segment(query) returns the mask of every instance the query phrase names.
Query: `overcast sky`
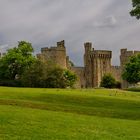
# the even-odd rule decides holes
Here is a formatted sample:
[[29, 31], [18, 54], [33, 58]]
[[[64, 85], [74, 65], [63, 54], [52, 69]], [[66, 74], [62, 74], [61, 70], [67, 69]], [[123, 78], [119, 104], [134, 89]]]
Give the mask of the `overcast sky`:
[[77, 65], [83, 65], [83, 60], [84, 48], [83, 46], [84, 42], [92, 42], [95, 49], [105, 49], [113, 51], [113, 64], [118, 65], [119, 63], [119, 52], [121, 48], [127, 48], [130, 50], [140, 50], [140, 20], [136, 20], [134, 17], [130, 17], [129, 12], [132, 6], [131, 4], [131, 0], [0, 0], [0, 52], [14, 45], [17, 41], [24, 40], [31, 42], [35, 48], [35, 52], [39, 52], [42, 47], [47, 47], [56, 45], [56, 42], [64, 39], [66, 41], [66, 45], [67, 53], [72, 61]]

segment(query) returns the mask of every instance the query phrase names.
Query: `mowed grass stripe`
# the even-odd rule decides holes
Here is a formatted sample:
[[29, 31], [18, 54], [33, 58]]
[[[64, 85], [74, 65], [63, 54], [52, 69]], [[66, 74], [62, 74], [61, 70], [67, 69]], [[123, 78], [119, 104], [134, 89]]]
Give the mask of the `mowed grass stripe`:
[[117, 90], [95, 89], [89, 90], [59, 89], [51, 89], [19, 88], [10, 88], [0, 87], [0, 104], [3, 105], [9, 105], [18, 106], [47, 110], [66, 112], [76, 113], [78, 114], [93, 115], [103, 117], [117, 118], [135, 120], [140, 120], [140, 103], [139, 96], [140, 98], [140, 93], [134, 93]]
[[[49, 101], [42, 102], [39, 100], [36, 101], [32, 100], [8, 100], [0, 99], [0, 104], [2, 105], [6, 105], [19, 106], [31, 108], [47, 110], [58, 111], [75, 113], [87, 115], [93, 115], [103, 117], [117, 118], [124, 119], [140, 120], [140, 113], [139, 109], [140, 103], [139, 104], [137, 103], [133, 105], [134, 104], [130, 102], [129, 103], [127, 107], [127, 105], [122, 108], [117, 107], [114, 102], [108, 100], [108, 102], [107, 106], [103, 101], [107, 102], [104, 98], [101, 104], [101, 101], [99, 105], [97, 104], [98, 100], [97, 99], [96, 103], [94, 98], [92, 105], [91, 104], [87, 105], [79, 103], [73, 101], [69, 102], [68, 99], [64, 102], [60, 102], [61, 100], [61, 98], [59, 98], [59, 102], [55, 101], [53, 97], [52, 103], [50, 99], [49, 100]], [[117, 103], [119, 106], [120, 104], [119, 102], [118, 102]], [[130, 109], [129, 106], [131, 106], [132, 104], [132, 107]], [[121, 101], [121, 105], [123, 102]], [[101, 105], [102, 103], [102, 107]], [[109, 105], [110, 103], [110, 107]], [[125, 105], [125, 102], [124, 103]]]
[[1, 106], [0, 104], [0, 139], [5, 140], [15, 140], [19, 139], [26, 140], [32, 140], [30, 139], [37, 140], [91, 140], [138, 140], [140, 137], [140, 131], [139, 127], [140, 125], [140, 121], [138, 121], [119, 119], [106, 118], [91, 116], [81, 115], [77, 114], [53, 111], [41, 110], [28, 108], [24, 108], [12, 106], [5, 105]]
[[33, 139], [42, 140], [46, 139], [51, 140], [116, 140], [136, 140], [140, 139], [140, 128], [139, 130], [140, 122], [140, 93], [129, 92], [118, 90], [94, 89], [83, 90], [61, 89], [48, 89], [16, 88], [12, 88], [0, 87], [0, 140], [14, 140], [18, 139], [27, 140]]

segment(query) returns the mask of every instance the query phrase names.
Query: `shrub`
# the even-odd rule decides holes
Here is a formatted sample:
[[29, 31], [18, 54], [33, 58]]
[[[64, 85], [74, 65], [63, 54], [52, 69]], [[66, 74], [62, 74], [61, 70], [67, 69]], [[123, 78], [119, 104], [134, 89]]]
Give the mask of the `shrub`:
[[72, 87], [74, 84], [76, 80], [76, 75], [70, 71], [68, 70], [63, 69], [54, 64], [55, 63], [50, 62], [46, 63], [39, 60], [38, 61], [31, 65], [31, 67], [24, 72], [21, 78], [21, 80], [24, 86], [29, 87], [36, 87], [53, 88], [61, 88]]
[[115, 88], [116, 86], [116, 81], [112, 76], [111, 74], [105, 74], [102, 79], [101, 83], [101, 87], [110, 88]]
[[140, 92], [140, 87], [135, 87], [131, 88], [126, 89], [129, 91]]
[[22, 87], [22, 85], [21, 81], [17, 80], [0, 80], [0, 86], [14, 87]]
[[116, 88], [121, 89], [121, 82], [117, 81], [116, 80], [115, 87]]

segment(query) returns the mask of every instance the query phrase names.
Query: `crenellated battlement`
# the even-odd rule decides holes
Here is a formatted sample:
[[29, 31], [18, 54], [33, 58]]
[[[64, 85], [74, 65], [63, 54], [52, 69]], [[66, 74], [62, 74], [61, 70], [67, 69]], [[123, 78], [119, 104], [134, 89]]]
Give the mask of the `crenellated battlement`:
[[140, 53], [140, 51], [132, 50], [134, 51], [129, 51], [125, 48], [126, 49], [121, 49], [121, 56], [127, 57]]
[[136, 55], [140, 53], [140, 51], [135, 51], [137, 50], [132, 51], [128, 51], [125, 47], [125, 49], [121, 49], [120, 51], [121, 53], [120, 58], [120, 62], [122, 67], [128, 62], [130, 57], [134, 55]]
[[37, 54], [37, 56], [38, 58], [42, 58], [43, 60], [50, 61], [50, 60], [57, 64], [58, 65], [59, 65], [64, 68], [67, 68], [66, 59], [66, 54], [65, 41], [63, 40], [64, 41], [57, 42], [57, 46], [53, 46], [49, 48], [48, 47], [42, 48], [41, 49], [41, 54]]
[[99, 87], [100, 85], [101, 80], [104, 74], [106, 73], [110, 73], [111, 71], [111, 65], [112, 51], [104, 50], [96, 50], [93, 48], [92, 47], [92, 43], [88, 42], [84, 44], [85, 50], [84, 60], [85, 68], [85, 73], [86, 87]]
[[120, 50], [120, 66], [112, 66], [111, 63], [112, 55], [112, 51], [106, 50], [96, 50], [92, 47], [92, 43], [90, 42], [88, 42], [84, 43], [85, 52], [84, 57], [84, 67], [79, 67], [71, 66], [69, 62], [70, 62], [69, 57], [66, 56], [66, 54], [65, 41], [63, 40], [59, 42], [58, 41], [56, 46], [41, 48], [41, 53], [36, 55], [38, 56], [37, 57], [45, 61], [49, 61], [50, 60], [54, 62], [58, 65], [64, 68], [70, 69], [77, 74], [78, 78], [78, 82], [76, 83], [76, 87], [84, 87], [88, 88], [99, 87], [103, 76], [108, 73], [111, 73], [114, 78], [122, 83], [122, 88], [124, 88], [128, 87], [128, 83], [125, 81], [123, 81], [121, 76], [125, 65], [129, 60], [130, 57], [132, 56], [140, 53], [140, 51], [135, 51], [137, 50], [131, 51], [129, 51], [125, 48]]
[[57, 42], [57, 47], [60, 48], [65, 48], [65, 41], [63, 40], [59, 42]]
[[92, 43], [90, 42], [86, 42], [85, 44], [84, 42], [85, 54], [86, 54], [90, 53], [93, 49], [92, 48]]
[[[121, 49], [120, 51], [121, 53], [120, 58], [121, 70], [121, 74], [123, 72], [125, 64], [129, 61], [130, 57], [132, 57], [134, 55], [140, 54], [140, 51], [132, 50], [134, 51], [129, 51], [125, 48], [126, 49]], [[127, 88], [129, 85], [129, 83], [125, 81], [122, 79], [121, 78], [122, 88]]]
[[97, 58], [112, 58], [112, 51], [102, 50], [95, 50], [91, 52], [92, 57]]

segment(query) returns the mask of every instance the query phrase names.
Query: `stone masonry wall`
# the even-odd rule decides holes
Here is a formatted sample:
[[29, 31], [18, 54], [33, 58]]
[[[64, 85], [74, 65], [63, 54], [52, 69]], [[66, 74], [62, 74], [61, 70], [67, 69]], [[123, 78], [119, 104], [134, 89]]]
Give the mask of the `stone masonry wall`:
[[85, 67], [85, 74], [86, 86], [87, 88], [98, 87], [100, 86], [101, 80], [105, 73], [110, 73], [111, 71], [111, 63], [112, 53], [111, 51], [103, 50], [94, 50], [94, 48], [92, 48], [92, 44], [88, 42], [89, 43], [85, 43], [85, 53], [84, 57]]
[[66, 59], [66, 53], [65, 42], [63, 41], [59, 42], [57, 42], [57, 47], [53, 47], [47, 48], [49, 47], [43, 48], [41, 50], [41, 54], [37, 54], [37, 57], [45, 60], [46, 61], [51, 61], [55, 63], [63, 68], [67, 68]]
[[84, 71], [84, 67], [71, 67], [71, 69], [70, 70], [74, 72], [77, 76], [78, 80], [77, 78], [77, 81], [75, 85], [75, 88], [85, 88], [85, 82]]
[[[129, 51], [126, 49], [121, 49], [120, 61], [121, 67], [121, 75], [124, 69], [124, 67], [127, 62], [129, 62], [130, 57], [133, 57], [131, 56], [136, 55], [140, 53], [140, 51]], [[121, 78], [122, 89], [123, 88], [127, 88], [131, 85], [129, 83]]]
[[119, 66], [111, 66], [111, 72], [112, 76], [116, 79], [115, 80], [120, 82], [121, 80], [121, 67]]
[[122, 88], [126, 88], [130, 85], [126, 81], [122, 80], [121, 76], [124, 69], [125, 64], [128, 62], [130, 57], [139, 53], [140, 53], [140, 51], [127, 51], [127, 49], [121, 49], [120, 62], [121, 65], [119, 66], [112, 66], [111, 63], [112, 55], [112, 51], [104, 50], [94, 50], [94, 48], [92, 48], [92, 43], [90, 42], [85, 43], [84, 46], [85, 50], [84, 59], [84, 67], [77, 67], [71, 66], [68, 55], [67, 57], [66, 54], [65, 42], [61, 41], [59, 42], [57, 42], [57, 46], [48, 48], [49, 47], [43, 48], [41, 50], [41, 54], [37, 54], [37, 57], [44, 60], [45, 61], [52, 61], [61, 67], [69, 69], [76, 73], [77, 77], [78, 75], [78, 80], [75, 86], [75, 87], [80, 88], [84, 88], [82, 87], [88, 88], [99, 87], [102, 77], [107, 73], [111, 73], [112, 75], [116, 80], [121, 82], [122, 86]]

